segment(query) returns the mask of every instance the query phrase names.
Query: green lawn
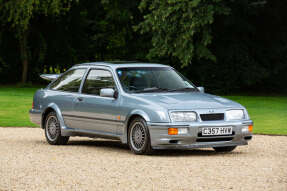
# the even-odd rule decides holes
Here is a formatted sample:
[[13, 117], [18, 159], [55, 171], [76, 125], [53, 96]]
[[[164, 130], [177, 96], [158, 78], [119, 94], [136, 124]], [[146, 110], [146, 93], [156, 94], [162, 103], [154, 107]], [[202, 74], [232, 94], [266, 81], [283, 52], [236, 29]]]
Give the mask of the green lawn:
[[[249, 114], [254, 122], [254, 133], [269, 134], [282, 134], [287, 135], [287, 97], [273, 96], [224, 96], [238, 102], [245, 106], [248, 110]], [[31, 108], [33, 95], [37, 88], [28, 88], [6, 87], [0, 87], [0, 126], [20, 126], [22, 127], [27, 126], [34, 127], [37, 126], [29, 121], [28, 110]]]
[[0, 127], [6, 126], [10, 126], [14, 127], [19, 126], [19, 127], [30, 126], [35, 127], [36, 125], [30, 122], [29, 116], [28, 114], [29, 108], [30, 110], [32, 106], [33, 96], [34, 92], [39, 88], [29, 88], [9, 87], [0, 87]]
[[278, 134], [287, 135], [287, 96], [278, 96], [225, 96], [225, 97], [238, 102], [247, 108], [249, 114], [251, 118], [254, 122], [254, 133], [267, 134]]

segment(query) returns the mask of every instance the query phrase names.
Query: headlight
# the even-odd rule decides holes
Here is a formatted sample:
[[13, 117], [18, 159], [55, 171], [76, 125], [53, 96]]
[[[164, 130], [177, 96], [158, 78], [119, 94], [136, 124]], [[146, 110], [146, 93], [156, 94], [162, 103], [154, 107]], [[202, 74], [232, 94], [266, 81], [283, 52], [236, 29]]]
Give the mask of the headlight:
[[227, 111], [226, 112], [226, 120], [239, 120], [244, 119], [244, 114], [243, 110], [229, 110]]
[[196, 118], [196, 113], [194, 112], [171, 112], [170, 115], [171, 121], [174, 122], [190, 122], [195, 121], [197, 117]]

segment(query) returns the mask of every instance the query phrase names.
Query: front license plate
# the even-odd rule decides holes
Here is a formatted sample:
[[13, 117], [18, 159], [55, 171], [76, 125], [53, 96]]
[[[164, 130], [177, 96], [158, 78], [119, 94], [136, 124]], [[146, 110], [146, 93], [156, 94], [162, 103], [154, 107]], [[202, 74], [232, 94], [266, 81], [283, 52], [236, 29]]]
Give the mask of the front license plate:
[[202, 128], [202, 136], [207, 136], [222, 135], [231, 135], [232, 133], [232, 127], [206, 127]]

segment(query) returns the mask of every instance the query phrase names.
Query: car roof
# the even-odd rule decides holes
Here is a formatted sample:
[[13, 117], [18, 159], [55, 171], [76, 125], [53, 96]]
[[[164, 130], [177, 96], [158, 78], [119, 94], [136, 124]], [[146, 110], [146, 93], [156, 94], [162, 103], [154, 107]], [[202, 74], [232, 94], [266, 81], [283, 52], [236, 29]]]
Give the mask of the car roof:
[[73, 67], [86, 66], [105, 66], [113, 68], [120, 68], [125, 67], [123, 68], [130, 67], [169, 67], [169, 66], [161, 64], [153, 63], [148, 63], [132, 61], [105, 61], [101, 62], [93, 62], [78, 64]]

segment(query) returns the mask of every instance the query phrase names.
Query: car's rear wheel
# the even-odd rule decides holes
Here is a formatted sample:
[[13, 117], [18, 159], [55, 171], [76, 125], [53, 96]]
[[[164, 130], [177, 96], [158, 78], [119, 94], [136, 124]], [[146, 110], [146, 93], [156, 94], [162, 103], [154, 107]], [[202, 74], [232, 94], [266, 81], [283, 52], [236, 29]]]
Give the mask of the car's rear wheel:
[[217, 152], [229, 152], [233, 151], [236, 147], [237, 146], [229, 146], [225, 147], [214, 147], [214, 150]]
[[48, 143], [52, 145], [64, 145], [68, 143], [69, 137], [67, 136], [61, 136], [61, 131], [60, 124], [55, 112], [50, 112], [47, 116], [45, 120], [45, 136]]
[[129, 127], [128, 138], [128, 143], [131, 150], [133, 152], [136, 154], [150, 154], [152, 151], [149, 131], [145, 120], [139, 117], [136, 117], [131, 123]]

